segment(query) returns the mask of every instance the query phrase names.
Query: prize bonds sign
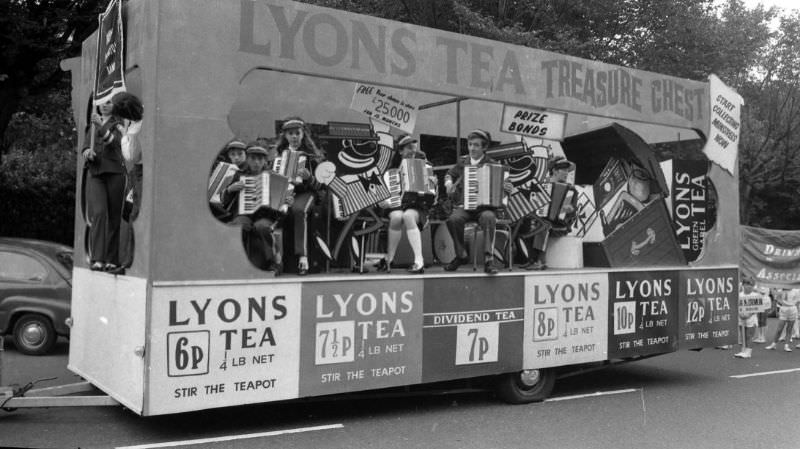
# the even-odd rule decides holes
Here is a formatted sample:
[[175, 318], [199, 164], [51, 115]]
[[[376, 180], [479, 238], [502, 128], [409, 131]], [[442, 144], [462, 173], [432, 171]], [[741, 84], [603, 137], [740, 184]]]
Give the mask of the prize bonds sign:
[[608, 315], [607, 308], [608, 276], [604, 274], [588, 274], [581, 276], [578, 281], [573, 275], [539, 276], [529, 276], [525, 278], [525, 302], [524, 365], [526, 369], [548, 367], [605, 360], [607, 356], [607, 332]]

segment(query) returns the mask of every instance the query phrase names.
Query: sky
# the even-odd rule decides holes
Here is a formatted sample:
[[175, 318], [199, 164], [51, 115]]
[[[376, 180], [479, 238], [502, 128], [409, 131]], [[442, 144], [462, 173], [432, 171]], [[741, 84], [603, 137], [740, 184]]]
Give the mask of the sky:
[[800, 9], [800, 5], [797, 0], [744, 0], [745, 5], [750, 8], [754, 7], [758, 4], [761, 3], [768, 7], [771, 6], [776, 6], [782, 8], [788, 12], [789, 10], [794, 9]]

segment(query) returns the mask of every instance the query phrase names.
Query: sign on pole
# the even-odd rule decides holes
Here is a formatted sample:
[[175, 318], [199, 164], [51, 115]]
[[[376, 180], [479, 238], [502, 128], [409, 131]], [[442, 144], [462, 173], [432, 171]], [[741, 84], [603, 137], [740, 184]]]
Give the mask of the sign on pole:
[[122, 12], [122, 2], [118, 0], [112, 0], [104, 13], [98, 17], [98, 31], [97, 62], [94, 91], [95, 93], [94, 104], [99, 105], [108, 101], [117, 93], [126, 90], [124, 78], [124, 42]]
[[357, 84], [355, 89], [350, 108], [367, 116], [372, 120], [384, 123], [409, 134], [413, 133], [417, 116], [417, 107], [404, 98], [401, 91], [365, 84]]
[[525, 136], [553, 140], [559, 140], [563, 139], [566, 119], [566, 114], [534, 109], [504, 105], [500, 131]]

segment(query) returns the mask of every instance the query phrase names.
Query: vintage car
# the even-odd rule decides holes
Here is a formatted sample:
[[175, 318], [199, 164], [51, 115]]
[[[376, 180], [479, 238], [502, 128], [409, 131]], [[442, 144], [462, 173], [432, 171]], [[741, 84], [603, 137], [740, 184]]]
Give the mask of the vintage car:
[[12, 335], [17, 351], [30, 355], [43, 355], [52, 350], [59, 336], [68, 336], [69, 328], [65, 321], [70, 316], [72, 261], [72, 248], [61, 244], [39, 240], [12, 238], [0, 238], [0, 335]]

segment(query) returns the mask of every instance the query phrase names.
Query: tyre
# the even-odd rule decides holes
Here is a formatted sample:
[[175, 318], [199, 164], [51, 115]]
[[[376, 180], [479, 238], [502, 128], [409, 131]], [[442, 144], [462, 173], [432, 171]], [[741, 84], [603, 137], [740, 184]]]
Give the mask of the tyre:
[[22, 353], [28, 355], [43, 355], [47, 353], [52, 349], [56, 342], [57, 336], [53, 326], [49, 319], [43, 315], [35, 314], [25, 314], [16, 321], [13, 331], [13, 337], [17, 350]]
[[552, 369], [534, 369], [505, 374], [498, 377], [496, 385], [496, 391], [499, 397], [507, 403], [516, 404], [522, 404], [542, 401], [548, 397], [554, 388], [556, 377], [556, 372]]

